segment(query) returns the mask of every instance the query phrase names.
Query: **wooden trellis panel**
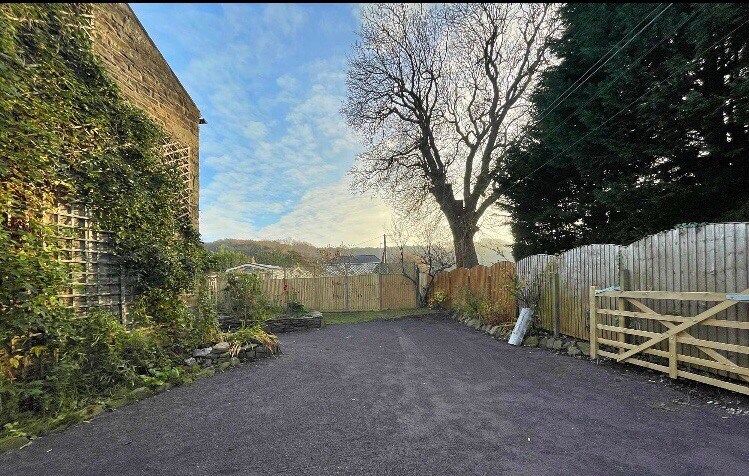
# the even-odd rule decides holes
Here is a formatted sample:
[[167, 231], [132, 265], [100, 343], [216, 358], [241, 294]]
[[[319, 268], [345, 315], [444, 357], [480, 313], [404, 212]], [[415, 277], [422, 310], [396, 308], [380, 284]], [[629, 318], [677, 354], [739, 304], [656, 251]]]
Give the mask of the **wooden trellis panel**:
[[193, 173], [190, 158], [190, 147], [181, 144], [169, 138], [165, 138], [162, 150], [165, 164], [176, 171], [184, 185], [180, 192], [180, 200], [182, 204], [181, 216], [190, 216], [190, 201], [193, 194]]
[[101, 308], [106, 309], [124, 318], [127, 314], [127, 309], [133, 298], [127, 279], [123, 274], [117, 258], [113, 252], [111, 233], [97, 228], [88, 213], [82, 206], [72, 203], [60, 203], [46, 219], [53, 228], [58, 241], [56, 250], [58, 260], [68, 265], [69, 271], [69, 287], [57, 297], [67, 306], [74, 309], [78, 313], [83, 313], [92, 308]]

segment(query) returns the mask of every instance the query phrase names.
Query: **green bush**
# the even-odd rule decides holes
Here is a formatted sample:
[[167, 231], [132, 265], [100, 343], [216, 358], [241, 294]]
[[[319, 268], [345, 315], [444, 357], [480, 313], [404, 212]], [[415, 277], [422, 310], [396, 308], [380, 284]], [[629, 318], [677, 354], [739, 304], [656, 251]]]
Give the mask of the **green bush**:
[[281, 312], [279, 308], [271, 303], [263, 293], [261, 278], [256, 274], [240, 272], [235, 272], [227, 274], [227, 282], [221, 307], [221, 311], [226, 314], [242, 321], [244, 326], [251, 326], [256, 323], [260, 323], [276, 314]]
[[447, 307], [448, 298], [448, 294], [444, 291], [438, 290], [439, 291], [434, 291], [430, 297], [430, 301], [429, 304], [432, 309], [443, 309]]
[[486, 292], [476, 291], [469, 289], [463, 289], [453, 300], [452, 306], [459, 314], [472, 318], [479, 318], [484, 325], [497, 325], [508, 321], [507, 316], [502, 304], [494, 301], [488, 296]]
[[287, 311], [292, 314], [299, 315], [305, 313], [307, 309], [304, 305], [298, 298], [298, 294], [296, 292], [292, 292], [286, 304]]

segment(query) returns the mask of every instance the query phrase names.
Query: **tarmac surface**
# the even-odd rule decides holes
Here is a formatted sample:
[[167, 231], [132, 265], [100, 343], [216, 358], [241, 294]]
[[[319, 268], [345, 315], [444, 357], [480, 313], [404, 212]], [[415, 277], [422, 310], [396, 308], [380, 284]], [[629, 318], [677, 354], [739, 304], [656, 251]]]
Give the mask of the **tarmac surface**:
[[524, 475], [749, 475], [749, 415], [731, 415], [724, 409], [660, 381], [658, 374], [625, 370], [626, 365], [601, 365], [542, 349], [510, 346], [443, 317], [422, 317], [325, 327], [321, 330], [282, 334], [283, 355], [238, 367], [101, 415], [91, 421], [33, 441], [28, 447], [0, 454], [0, 475], [317, 475], [340, 474], [427, 475], [449, 474]]

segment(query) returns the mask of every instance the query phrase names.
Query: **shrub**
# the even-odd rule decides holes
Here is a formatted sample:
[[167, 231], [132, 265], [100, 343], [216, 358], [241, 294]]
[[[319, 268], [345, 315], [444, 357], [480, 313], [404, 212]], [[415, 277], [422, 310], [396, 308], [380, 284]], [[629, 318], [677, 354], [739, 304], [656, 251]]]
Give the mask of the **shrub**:
[[235, 272], [227, 274], [227, 283], [221, 305], [221, 311], [241, 321], [244, 326], [250, 327], [254, 324], [263, 322], [275, 313], [279, 313], [280, 309], [269, 301], [262, 292], [262, 282], [260, 277], [252, 273]]
[[442, 290], [433, 292], [430, 298], [430, 307], [433, 309], [442, 309], [446, 308], [448, 299], [448, 294]]
[[223, 339], [233, 344], [240, 344], [255, 343], [262, 344], [274, 351], [277, 349], [279, 342], [278, 338], [274, 335], [266, 332], [259, 324], [247, 327], [243, 327], [236, 331], [224, 334]]
[[453, 300], [453, 306], [461, 315], [480, 319], [483, 324], [494, 326], [509, 320], [501, 304], [492, 300], [485, 291], [476, 291], [469, 289], [464, 289], [458, 293], [457, 298]]
[[286, 307], [288, 312], [292, 314], [301, 314], [307, 311], [302, 302], [298, 298], [297, 292], [293, 292], [290, 296], [287, 302]]

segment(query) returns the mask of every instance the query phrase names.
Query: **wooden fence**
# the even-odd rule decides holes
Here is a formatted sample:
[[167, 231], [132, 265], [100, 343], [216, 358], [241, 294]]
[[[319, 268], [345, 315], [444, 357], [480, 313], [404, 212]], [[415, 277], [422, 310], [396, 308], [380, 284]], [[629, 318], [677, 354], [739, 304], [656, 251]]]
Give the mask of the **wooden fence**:
[[537, 255], [526, 258], [517, 263], [517, 273], [521, 281], [537, 290], [539, 300], [537, 322], [543, 329], [588, 340], [588, 324], [587, 320], [589, 305], [588, 295], [590, 286], [594, 284], [603, 288], [617, 284], [619, 280], [619, 254], [624, 247], [616, 245], [607, 244], [583, 246], [557, 255]]
[[470, 291], [488, 298], [493, 303], [493, 308], [502, 322], [511, 321], [516, 317], [516, 303], [514, 291], [515, 263], [511, 262], [499, 262], [489, 267], [479, 265], [469, 269], [460, 268], [438, 274], [435, 278], [433, 285], [433, 292], [441, 291], [447, 294], [447, 305], [454, 305], [461, 299], [466, 291]]
[[[539, 293], [538, 323], [542, 328], [583, 339], [589, 339], [590, 285], [605, 289], [616, 285], [625, 290], [687, 292], [738, 293], [749, 287], [749, 223], [723, 223], [679, 228], [649, 236], [627, 246], [611, 245], [588, 245], [554, 256], [537, 254], [517, 262], [517, 271], [520, 280], [538, 288]], [[689, 330], [693, 338], [731, 345], [749, 346], [749, 330], [739, 325], [718, 326], [698, 325]], [[641, 303], [660, 315], [695, 316], [708, 309], [708, 302], [694, 300], [644, 298]], [[727, 322], [749, 323], [749, 305], [730, 306], [716, 317]], [[664, 324], [654, 319], [637, 318], [632, 321], [635, 330], [648, 333], [662, 332]], [[704, 357], [704, 352], [694, 346], [680, 347], [680, 354], [693, 359]], [[600, 298], [602, 308], [615, 309], [617, 299], [607, 294]], [[740, 352], [732, 358], [736, 365], [749, 367], [749, 356]], [[615, 334], [603, 329], [602, 334], [605, 339], [616, 340]], [[726, 369], [704, 368], [710, 372], [727, 375]], [[629, 313], [635, 310], [632, 303], [627, 303]], [[684, 361], [694, 367], [696, 361]]]
[[[726, 343], [720, 340], [695, 338], [695, 332], [701, 328], [730, 329], [736, 331], [749, 331], [749, 322], [740, 322], [727, 319], [726, 311], [749, 305], [749, 288], [740, 294], [701, 292], [635, 291], [601, 290], [592, 285], [589, 292], [591, 357], [602, 356], [664, 372], [674, 379], [681, 377], [749, 395], [749, 386], [732, 383], [691, 372], [685, 368], [693, 367], [729, 375], [749, 383], [749, 367], [737, 364], [719, 351], [745, 356], [749, 353], [749, 346]], [[655, 302], [665, 301], [712, 303], [717, 302], [698, 314], [689, 317], [656, 312], [651, 306], [644, 304], [645, 299]], [[661, 325], [661, 330], [657, 332], [641, 330], [637, 324], [644, 321]], [[600, 300], [616, 299], [616, 307], [601, 305]], [[600, 343], [615, 348], [615, 352], [599, 349]], [[640, 359], [638, 354], [646, 354], [651, 357], [648, 361]]]
[[403, 275], [389, 274], [369, 274], [365, 275], [336, 276], [305, 278], [267, 279], [262, 281], [264, 294], [274, 302], [283, 305], [290, 299], [295, 298], [307, 307], [321, 311], [366, 311], [396, 309], [408, 309], [417, 307], [417, 290], [413, 283]]

